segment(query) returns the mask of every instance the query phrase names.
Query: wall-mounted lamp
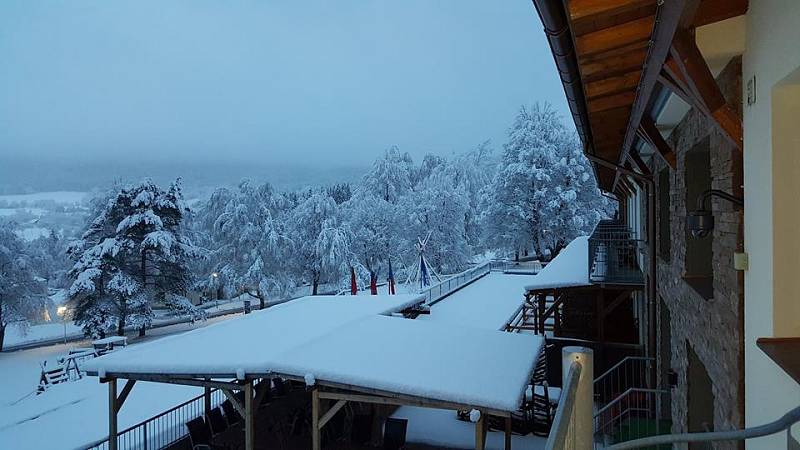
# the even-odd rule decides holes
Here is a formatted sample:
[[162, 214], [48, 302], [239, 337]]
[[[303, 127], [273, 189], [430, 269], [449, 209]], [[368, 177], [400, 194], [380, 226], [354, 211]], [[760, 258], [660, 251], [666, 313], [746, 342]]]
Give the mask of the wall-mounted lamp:
[[712, 197], [718, 197], [729, 201], [739, 206], [743, 206], [743, 200], [739, 198], [720, 190], [709, 189], [700, 194], [697, 198], [697, 206], [696, 210], [688, 213], [687, 218], [687, 226], [693, 237], [698, 238], [705, 238], [710, 234], [714, 227], [714, 218], [712, 214], [710, 204], [706, 209], [706, 203]]

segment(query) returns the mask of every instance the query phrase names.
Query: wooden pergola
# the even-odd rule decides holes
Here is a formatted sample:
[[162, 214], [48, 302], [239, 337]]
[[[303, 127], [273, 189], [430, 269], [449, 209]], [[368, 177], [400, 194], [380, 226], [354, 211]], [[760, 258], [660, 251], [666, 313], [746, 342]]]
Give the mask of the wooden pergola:
[[[257, 374], [248, 374], [244, 380], [237, 380], [234, 373], [222, 378], [219, 373], [173, 375], [138, 373], [107, 373], [99, 379], [108, 385], [108, 450], [118, 450], [117, 440], [118, 432], [118, 414], [136, 383], [141, 381], [200, 387], [204, 388], [204, 409], [207, 416], [211, 410], [211, 389], [219, 389], [244, 419], [244, 438], [246, 450], [255, 450], [255, 422], [258, 406], [270, 389], [272, 379], [276, 378], [304, 382], [304, 378], [295, 375], [266, 372]], [[511, 450], [512, 412], [481, 406], [403, 394], [365, 387], [317, 380], [314, 385], [307, 388], [311, 391], [312, 419], [312, 436], [311, 449], [321, 450], [321, 432], [325, 425], [349, 402], [383, 405], [409, 406], [450, 410], [478, 410], [481, 416], [475, 424], [475, 450], [484, 450], [488, 428], [487, 415], [505, 418], [505, 450]], [[334, 403], [323, 410], [323, 404], [326, 400]], [[125, 380], [122, 390], [118, 390], [119, 380]], [[89, 376], [97, 376], [98, 372], [89, 372]], [[237, 391], [243, 393], [243, 398], [236, 396]], [[221, 378], [230, 379], [224, 382]]]

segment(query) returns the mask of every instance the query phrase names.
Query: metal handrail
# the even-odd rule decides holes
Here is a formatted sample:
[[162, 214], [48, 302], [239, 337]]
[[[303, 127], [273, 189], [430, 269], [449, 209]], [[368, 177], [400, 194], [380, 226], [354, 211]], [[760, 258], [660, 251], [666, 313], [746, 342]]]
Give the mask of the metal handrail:
[[650, 357], [627, 356], [621, 360], [598, 377], [594, 381], [595, 386], [612, 372], [625, 363], [631, 360], [654, 361], [654, 358]]
[[640, 388], [629, 388], [615, 399], [596, 411], [594, 415], [595, 419], [599, 417], [606, 411], [611, 408], [615, 406], [619, 403], [630, 394], [635, 392], [640, 393], [653, 393], [664, 394], [670, 391], [660, 389]]
[[570, 366], [565, 385], [562, 391], [562, 395], [557, 408], [550, 433], [545, 448], [546, 450], [563, 449], [564, 443], [570, 428], [573, 424], [571, 418], [575, 404], [579, 378], [581, 374], [582, 368], [581, 364], [577, 362], [573, 362]]
[[771, 435], [787, 430], [792, 426], [800, 421], [800, 406], [791, 410], [775, 421], [759, 426], [736, 430], [713, 432], [685, 433], [653, 436], [624, 442], [609, 446], [607, 450], [622, 450], [656, 446], [666, 444], [693, 442], [701, 442], [743, 440]]
[[[148, 449], [149, 438], [155, 438], [158, 434], [151, 434], [148, 436], [147, 429], [147, 425], [184, 408], [194, 403], [199, 403], [204, 401], [204, 394], [188, 400], [147, 419], [131, 426], [119, 432], [117, 436], [118, 443], [124, 441], [127, 434], [135, 432], [140, 429], [145, 430], [141, 435], [141, 439], [138, 439], [142, 444], [141, 448]], [[106, 437], [76, 448], [75, 450], [91, 450], [108, 448], [109, 439]], [[222, 397], [218, 398], [216, 403], [213, 399], [221, 394], [217, 389], [212, 389], [210, 393], [212, 397], [212, 408], [217, 406], [221, 403]], [[179, 438], [168, 444], [168, 445], [186, 436], [188, 432], [182, 434]], [[192, 417], [182, 417], [183, 423]], [[141, 447], [134, 445], [135, 449]], [[172, 425], [178, 425], [177, 421]], [[126, 448], [124, 445], [119, 448]]]

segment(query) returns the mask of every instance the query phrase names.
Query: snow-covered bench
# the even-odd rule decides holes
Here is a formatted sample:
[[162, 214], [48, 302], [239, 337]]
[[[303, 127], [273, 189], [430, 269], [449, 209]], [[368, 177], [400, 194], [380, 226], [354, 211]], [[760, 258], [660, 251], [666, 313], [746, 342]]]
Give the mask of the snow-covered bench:
[[92, 341], [93, 348], [99, 356], [109, 352], [113, 350], [117, 347], [125, 347], [127, 344], [127, 337], [123, 336], [112, 336]]

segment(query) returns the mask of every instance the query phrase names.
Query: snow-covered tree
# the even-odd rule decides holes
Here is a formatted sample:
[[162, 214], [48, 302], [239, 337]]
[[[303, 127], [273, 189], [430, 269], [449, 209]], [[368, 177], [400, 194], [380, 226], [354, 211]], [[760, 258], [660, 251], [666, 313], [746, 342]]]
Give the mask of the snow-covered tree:
[[368, 279], [369, 271], [379, 271], [383, 268], [387, 268], [389, 259], [394, 259], [395, 264], [400, 260], [402, 255], [414, 246], [405, 241], [406, 234], [402, 229], [403, 225], [400, 220], [403, 212], [402, 208], [385, 201], [382, 197], [358, 193], [343, 205], [341, 216], [346, 221], [353, 233], [351, 248], [355, 260], [354, 264], [359, 278]]
[[[236, 295], [244, 293], [259, 300], [261, 307], [265, 306], [268, 297], [284, 298], [292, 292], [296, 282], [292, 273], [286, 270], [286, 260], [291, 258], [292, 243], [285, 231], [285, 215], [292, 203], [284, 196], [275, 192], [269, 184], [256, 185], [245, 179], [235, 192], [222, 188], [214, 193], [201, 214], [209, 232], [210, 264], [199, 276], [201, 280], [200, 287], [205, 289], [218, 288], [208, 283], [224, 282], [229, 293]], [[213, 272], [218, 277], [208, 277]]]
[[376, 160], [372, 168], [364, 177], [359, 187], [359, 193], [375, 195], [392, 204], [398, 203], [399, 199], [413, 189], [414, 168], [412, 159], [408, 153], [401, 153], [398, 148], [393, 146], [385, 152], [384, 156]]
[[[185, 235], [182, 224], [187, 208], [184, 203], [179, 179], [165, 191], [148, 179], [139, 184], [122, 188], [107, 200], [104, 207], [97, 207], [98, 213], [80, 240], [71, 246], [70, 254], [76, 262], [69, 273], [74, 278], [68, 294], [70, 302], [74, 304], [74, 315], [76, 323], [82, 326], [87, 335], [102, 336], [114, 326], [118, 334], [123, 335], [127, 326], [143, 332], [151, 323], [153, 316], [152, 306], [157, 300], [167, 306], [185, 311], [188, 305], [178, 299], [184, 296], [189, 279], [187, 265], [189, 259], [198, 255], [199, 251]], [[190, 309], [192, 313], [201, 314], [201, 312]]]
[[352, 240], [352, 233], [348, 225], [342, 222], [338, 216], [337, 203], [324, 192], [314, 192], [291, 211], [287, 221], [287, 226], [293, 247], [291, 260], [299, 274], [312, 285], [312, 294], [317, 295], [319, 283], [342, 280], [353, 260], [353, 256], [350, 247]]
[[586, 233], [595, 225], [603, 200], [597, 188], [593, 175], [580, 151], [574, 133], [568, 130], [555, 110], [547, 104], [537, 104], [530, 108], [522, 107], [509, 131], [508, 141], [505, 145], [499, 169], [492, 182], [484, 192], [482, 222], [486, 241], [489, 245], [512, 252], [530, 249], [536, 254], [545, 255], [554, 253], [576, 236]]
[[26, 326], [29, 320], [43, 313], [46, 297], [46, 286], [34, 278], [28, 250], [25, 243], [14, 233], [14, 224], [9, 222], [0, 222], [0, 351], [2, 351], [7, 327], [12, 323], [22, 326]]

